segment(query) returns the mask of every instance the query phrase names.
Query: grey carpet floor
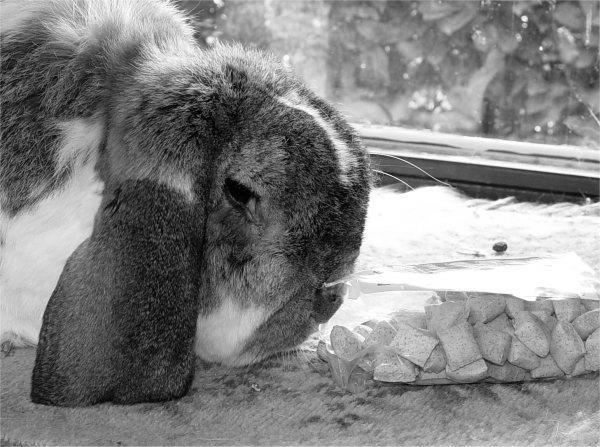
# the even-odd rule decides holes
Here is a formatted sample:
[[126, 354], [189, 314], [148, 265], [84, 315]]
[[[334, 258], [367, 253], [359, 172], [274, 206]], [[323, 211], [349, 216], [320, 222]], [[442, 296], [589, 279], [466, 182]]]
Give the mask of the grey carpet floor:
[[[354, 394], [336, 388], [325, 365], [315, 355], [313, 338], [297, 356], [284, 356], [249, 368], [231, 369], [200, 363], [191, 393], [179, 401], [157, 404], [143, 404], [126, 407], [106, 404], [84, 409], [51, 408], [32, 404], [28, 399], [30, 375], [34, 357], [34, 349], [22, 349], [0, 360], [1, 382], [0, 419], [3, 444], [62, 445], [290, 445], [598, 445], [600, 439], [599, 378], [587, 376], [572, 379], [504, 385], [484, 384], [418, 387], [369, 383], [364, 391]], [[547, 206], [500, 201], [469, 200], [443, 188], [436, 187], [400, 194], [387, 190], [377, 190], [372, 197], [364, 245], [357, 268], [385, 268], [396, 264], [440, 261], [460, 257], [457, 252], [475, 249], [488, 252], [495, 240], [506, 240], [511, 256], [545, 255], [573, 251], [593, 267], [596, 273], [600, 272], [600, 207], [596, 204], [581, 206], [565, 204]]]

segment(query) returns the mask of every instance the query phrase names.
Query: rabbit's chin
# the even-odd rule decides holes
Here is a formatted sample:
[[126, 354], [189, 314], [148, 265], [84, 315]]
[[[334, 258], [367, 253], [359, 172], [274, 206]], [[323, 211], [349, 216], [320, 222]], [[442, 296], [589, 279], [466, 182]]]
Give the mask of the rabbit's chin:
[[245, 345], [241, 352], [219, 363], [227, 366], [238, 367], [245, 366], [258, 363], [271, 358], [275, 358], [282, 354], [291, 353], [296, 352], [299, 346], [312, 334], [318, 331], [319, 326], [313, 318], [310, 318], [300, 330], [296, 332], [291, 336], [288, 334], [286, 338], [286, 342], [273, 345], [269, 343], [263, 344], [259, 341], [251, 341]]
[[243, 306], [228, 297], [219, 308], [207, 316], [202, 315], [198, 317], [195, 347], [196, 354], [205, 361], [216, 362], [233, 366], [248, 364], [252, 362], [251, 358], [246, 360], [242, 352], [247, 341], [255, 331], [269, 316], [269, 310], [254, 305]]
[[[296, 320], [294, 325], [297, 329], [283, 335], [282, 328], [269, 318], [273, 316], [273, 311], [257, 305], [243, 306], [231, 299], [226, 299], [218, 309], [207, 316], [200, 315], [197, 326], [195, 346], [195, 353], [204, 361], [217, 363], [229, 366], [243, 366], [258, 362], [281, 352], [291, 350], [304, 341], [309, 335], [317, 330], [319, 326], [311, 315], [303, 321]], [[277, 343], [273, 343], [272, 337], [268, 336], [269, 340], [264, 339], [273, 327], [277, 328], [278, 336]]]

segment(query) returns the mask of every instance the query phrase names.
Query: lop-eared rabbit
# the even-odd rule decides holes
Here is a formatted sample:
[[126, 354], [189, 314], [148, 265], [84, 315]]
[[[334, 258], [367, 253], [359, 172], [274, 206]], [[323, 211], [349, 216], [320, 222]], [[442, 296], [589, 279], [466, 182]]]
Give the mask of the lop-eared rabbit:
[[0, 165], [2, 337], [6, 343], [38, 343], [30, 397], [36, 403], [78, 407], [106, 401], [129, 403], [174, 399], [186, 393], [194, 375], [195, 354], [206, 361], [243, 366], [295, 347], [339, 308], [342, 290], [323, 290], [322, 285], [351, 271], [360, 247], [371, 181], [367, 155], [350, 126], [328, 103], [318, 97], [273, 57], [237, 46], [221, 45], [208, 49], [198, 47], [186, 17], [170, 4], [157, 0], [5, 0], [1, 1], [1, 161]]

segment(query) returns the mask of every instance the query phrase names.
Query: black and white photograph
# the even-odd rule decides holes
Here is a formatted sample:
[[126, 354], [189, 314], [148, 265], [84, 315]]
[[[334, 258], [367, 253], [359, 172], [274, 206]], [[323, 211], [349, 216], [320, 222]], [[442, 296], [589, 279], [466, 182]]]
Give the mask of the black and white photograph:
[[0, 0], [0, 446], [600, 446], [600, 0]]

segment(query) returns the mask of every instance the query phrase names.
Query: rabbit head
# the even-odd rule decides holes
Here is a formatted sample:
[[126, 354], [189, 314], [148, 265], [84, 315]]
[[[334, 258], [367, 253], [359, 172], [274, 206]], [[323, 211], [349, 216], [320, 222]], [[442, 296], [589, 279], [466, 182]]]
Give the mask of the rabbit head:
[[197, 230], [204, 239], [203, 257], [197, 261], [202, 277], [200, 283], [196, 353], [206, 360], [235, 365], [250, 363], [275, 353], [293, 348], [333, 314], [341, 302], [341, 290], [323, 291], [322, 284], [350, 272], [360, 247], [371, 181], [367, 154], [351, 128], [334, 108], [314, 94], [280, 64], [260, 53], [233, 46], [221, 46], [191, 58], [151, 62], [122, 87], [126, 94], [115, 100], [102, 169], [108, 189], [127, 178], [151, 178], [176, 190], [202, 211], [205, 223]]

